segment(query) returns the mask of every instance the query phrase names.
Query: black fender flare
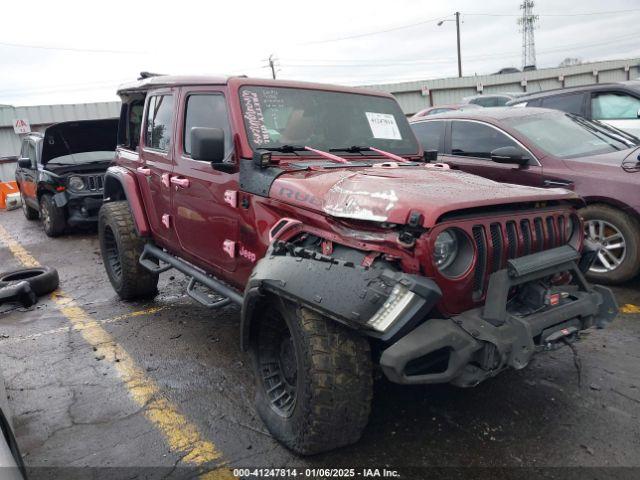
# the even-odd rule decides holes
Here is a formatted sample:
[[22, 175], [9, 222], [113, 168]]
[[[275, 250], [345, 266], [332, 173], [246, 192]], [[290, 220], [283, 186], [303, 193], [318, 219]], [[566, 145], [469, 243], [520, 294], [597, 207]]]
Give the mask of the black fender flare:
[[[138, 234], [143, 237], [149, 236], [151, 231], [144, 206], [139, 185], [134, 173], [123, 167], [117, 166], [110, 166], [105, 173], [104, 182], [104, 201], [127, 200], [134, 220], [134, 224]], [[112, 198], [115, 194], [121, 192], [124, 194], [124, 198]]]
[[[261, 305], [269, 294], [274, 294], [317, 312], [326, 317], [360, 331], [366, 335], [386, 341], [391, 341], [415, 327], [435, 305], [443, 294], [434, 281], [425, 277], [407, 274], [384, 267], [365, 267], [300, 247], [290, 248], [283, 242], [275, 242], [264, 257], [258, 262], [246, 286], [241, 316], [241, 348], [246, 351], [251, 344], [252, 326], [254, 320], [262, 310]], [[415, 294], [411, 303], [387, 330], [380, 332], [367, 325], [367, 321], [381, 309], [398, 283]]]

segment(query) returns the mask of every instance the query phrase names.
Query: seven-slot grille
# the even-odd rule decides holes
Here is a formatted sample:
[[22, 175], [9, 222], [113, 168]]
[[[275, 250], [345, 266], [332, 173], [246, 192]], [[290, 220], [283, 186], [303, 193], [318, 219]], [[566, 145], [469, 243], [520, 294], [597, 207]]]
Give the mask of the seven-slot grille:
[[491, 273], [506, 267], [507, 260], [564, 245], [569, 241], [567, 227], [571, 221], [569, 215], [559, 214], [547, 214], [516, 221], [512, 220], [501, 222], [480, 223], [473, 225], [471, 232], [478, 256], [473, 273], [473, 301], [479, 301], [485, 293], [488, 277]]
[[103, 191], [103, 175], [91, 175], [89, 176], [85, 176], [83, 177], [87, 190], [92, 191]]

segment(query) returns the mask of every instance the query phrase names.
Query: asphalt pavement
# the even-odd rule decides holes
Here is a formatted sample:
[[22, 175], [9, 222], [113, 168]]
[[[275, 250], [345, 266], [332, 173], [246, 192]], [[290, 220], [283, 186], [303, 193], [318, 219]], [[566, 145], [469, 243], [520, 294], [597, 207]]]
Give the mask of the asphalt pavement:
[[91, 478], [135, 478], [233, 478], [233, 468], [260, 469], [279, 468], [317, 476], [351, 476], [349, 471], [325, 472], [320, 468], [355, 468], [355, 477], [377, 472], [409, 478], [427, 478], [435, 472], [476, 477], [484, 472], [496, 479], [496, 471], [537, 479], [539, 474], [581, 478], [640, 478], [640, 281], [614, 289], [623, 311], [608, 329], [590, 331], [576, 347], [577, 358], [568, 347], [538, 356], [522, 371], [507, 371], [471, 390], [447, 386], [409, 387], [391, 384], [377, 373], [373, 409], [363, 440], [353, 446], [309, 458], [297, 457], [275, 441], [265, 429], [253, 407], [253, 382], [249, 359], [239, 348], [239, 309], [233, 306], [213, 312], [192, 302], [185, 294], [186, 282], [181, 274], [169, 271], [161, 276], [159, 297], [149, 302], [121, 302], [106, 279], [95, 232], [72, 233], [56, 239], [46, 237], [39, 222], [28, 222], [20, 211], [0, 212], [0, 270], [7, 271], [32, 261], [59, 269], [62, 290], [27, 309], [11, 304], [0, 305], [0, 365], [14, 415], [15, 434], [32, 478]]

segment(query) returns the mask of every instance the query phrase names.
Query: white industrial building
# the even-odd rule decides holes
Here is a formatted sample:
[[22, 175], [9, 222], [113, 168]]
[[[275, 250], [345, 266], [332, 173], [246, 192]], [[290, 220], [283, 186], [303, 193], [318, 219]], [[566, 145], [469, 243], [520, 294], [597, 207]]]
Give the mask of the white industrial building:
[[13, 180], [16, 163], [15, 157], [19, 154], [22, 135], [21, 131], [34, 131], [41, 132], [51, 124], [65, 121], [115, 118], [119, 116], [120, 102], [100, 102], [96, 103], [55, 105], [15, 107], [8, 105], [0, 105], [0, 181], [6, 181]]
[[388, 92], [396, 97], [406, 115], [411, 115], [422, 109], [433, 106], [460, 102], [464, 97], [481, 94], [521, 92], [532, 93], [552, 89], [635, 79], [640, 77], [640, 58], [595, 62], [565, 67], [549, 68], [515, 73], [457, 77], [387, 84], [369, 85], [363, 87]]

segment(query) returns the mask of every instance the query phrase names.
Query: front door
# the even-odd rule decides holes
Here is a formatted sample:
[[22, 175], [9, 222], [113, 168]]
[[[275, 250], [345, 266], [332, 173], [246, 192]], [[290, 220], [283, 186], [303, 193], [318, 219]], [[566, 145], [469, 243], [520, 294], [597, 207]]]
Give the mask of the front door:
[[238, 243], [238, 215], [237, 211], [238, 173], [215, 170], [210, 162], [191, 159], [191, 131], [192, 127], [220, 128], [224, 130], [226, 143], [226, 158], [230, 159], [232, 152], [232, 140], [226, 98], [223, 90], [215, 90], [210, 87], [192, 87], [182, 89], [180, 97], [180, 125], [183, 126], [176, 145], [176, 164], [171, 181], [173, 190], [173, 215], [177, 237], [184, 255], [198, 265], [230, 272], [236, 269], [236, 257], [243, 251]]
[[171, 244], [175, 238], [174, 227], [171, 215], [171, 186], [170, 181], [173, 168], [174, 144], [173, 138], [175, 119], [174, 96], [171, 91], [152, 92], [147, 98], [145, 111], [142, 140], [140, 147], [140, 165], [136, 171], [151, 228], [155, 237], [164, 240], [165, 244]]
[[539, 187], [543, 186], [542, 168], [536, 159], [532, 157], [529, 165], [502, 164], [491, 161], [491, 151], [501, 147], [512, 146], [523, 149], [522, 145], [495, 126], [476, 121], [454, 120], [451, 123], [450, 143], [441, 161], [447, 163], [454, 168], [499, 182], [533, 186]]
[[19, 188], [22, 193], [23, 198], [29, 206], [37, 210], [39, 209], [37, 197], [37, 145], [33, 139], [25, 138], [23, 142], [20, 155], [21, 158], [28, 158], [30, 161], [30, 166], [18, 169], [17, 181]]

